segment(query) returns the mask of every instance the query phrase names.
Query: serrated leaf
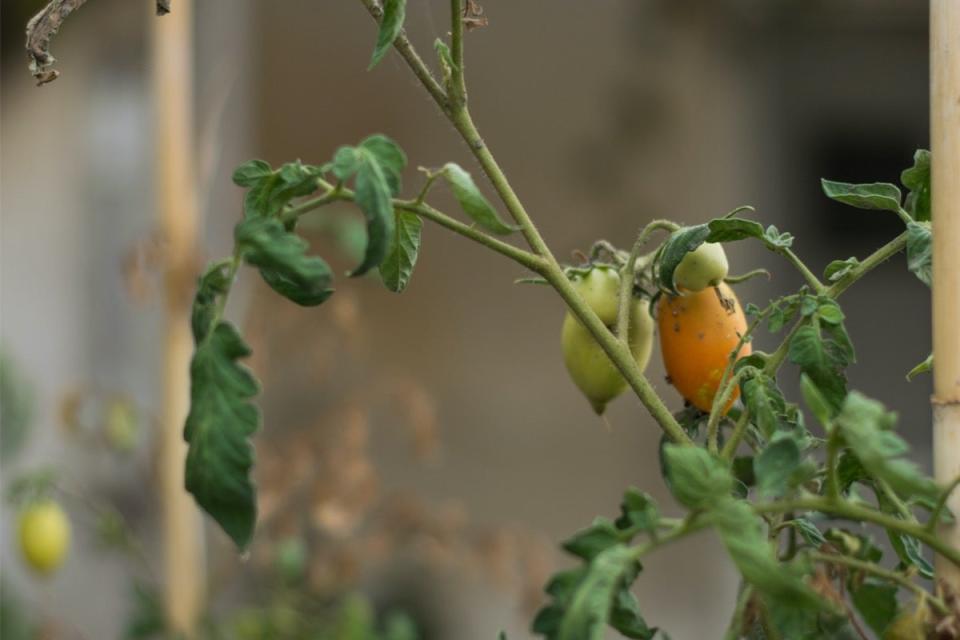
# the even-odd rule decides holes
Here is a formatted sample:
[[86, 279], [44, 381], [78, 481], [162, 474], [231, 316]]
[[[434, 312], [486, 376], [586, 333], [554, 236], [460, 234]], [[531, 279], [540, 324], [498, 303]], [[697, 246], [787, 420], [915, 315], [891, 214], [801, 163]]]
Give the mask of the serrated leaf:
[[631, 486], [625, 492], [620, 506], [621, 514], [614, 524], [619, 529], [634, 532], [655, 530], [659, 517], [659, 509], [651, 496]]
[[788, 232], [780, 232], [775, 225], [770, 225], [765, 231], [763, 237], [765, 242], [769, 248], [774, 249], [791, 247], [794, 239], [793, 235]]
[[327, 263], [317, 256], [306, 256], [307, 242], [295, 234], [287, 231], [278, 219], [257, 217], [246, 219], [235, 227], [235, 241], [241, 256], [246, 263], [259, 268], [262, 277], [273, 289], [285, 297], [302, 306], [315, 306], [326, 300], [332, 293], [332, 274]]
[[379, 268], [381, 277], [386, 287], [393, 292], [400, 293], [405, 289], [410, 279], [418, 257], [421, 240], [422, 221], [416, 214], [398, 211], [396, 215], [395, 230], [388, 253]]
[[678, 502], [691, 509], [703, 508], [723, 497], [729, 496], [733, 489], [734, 479], [724, 464], [705, 450], [698, 447], [667, 444], [662, 449], [667, 478], [671, 491]]
[[875, 210], [899, 211], [901, 200], [901, 192], [895, 185], [887, 183], [876, 183], [854, 184], [821, 179], [821, 184], [825, 195], [834, 200], [857, 208]]
[[933, 367], [933, 354], [930, 354], [926, 359], [914, 367], [907, 373], [906, 378], [908, 381], [912, 381], [912, 379], [918, 375], [931, 371]]
[[918, 221], [929, 221], [931, 217], [931, 155], [929, 151], [924, 149], [919, 149], [914, 153], [914, 165], [901, 173], [901, 182], [910, 192], [906, 198], [905, 207], [914, 219]]
[[897, 594], [897, 587], [871, 580], [867, 580], [851, 592], [851, 598], [859, 613], [868, 626], [876, 632], [878, 637], [882, 635], [896, 616], [898, 607]]
[[770, 438], [778, 426], [778, 416], [785, 411], [785, 400], [774, 379], [762, 373], [758, 373], [745, 379], [740, 386], [744, 402], [749, 409], [754, 422], [766, 438]]
[[853, 361], [852, 348], [841, 325], [837, 327], [827, 326], [828, 335], [824, 337], [816, 326], [806, 325], [797, 330], [790, 342], [788, 349], [788, 358], [802, 370], [815, 384], [834, 411], [839, 409], [846, 395], [846, 377], [843, 370]]
[[824, 277], [831, 282], [836, 282], [842, 279], [853, 269], [859, 266], [860, 262], [856, 257], [850, 257], [844, 260], [834, 260], [828, 264], [824, 271]]
[[909, 449], [908, 445], [892, 431], [896, 418], [895, 414], [887, 412], [881, 403], [868, 398], [857, 392], [851, 392], [847, 397], [835, 422], [840, 429], [844, 440], [870, 474], [885, 481], [900, 495], [922, 495], [933, 498], [938, 494], [938, 488], [934, 481], [922, 474], [913, 462], [902, 457]]
[[609, 548], [595, 557], [588, 567], [588, 571], [574, 592], [561, 620], [556, 638], [560, 640], [603, 640], [604, 633], [615, 599], [622, 588], [629, 585], [635, 578], [639, 568], [632, 549], [623, 545], [618, 545]]
[[383, 58], [402, 31], [405, 19], [406, 0], [384, 0], [383, 7], [383, 15], [380, 22], [377, 40], [368, 69], [373, 69]]
[[768, 497], [778, 497], [784, 495], [791, 486], [791, 482], [802, 461], [800, 445], [792, 435], [782, 431], [757, 455], [754, 461], [754, 471], [757, 482], [757, 486], [761, 494]]
[[609, 625], [625, 637], [640, 640], [652, 640], [657, 632], [657, 628], [652, 628], [648, 626], [640, 610], [639, 603], [634, 595], [626, 588], [621, 588], [615, 599], [609, 618]]
[[256, 519], [256, 497], [250, 474], [253, 463], [253, 449], [248, 439], [259, 428], [260, 418], [258, 410], [250, 401], [258, 392], [259, 386], [252, 373], [238, 362], [252, 353], [234, 327], [226, 322], [221, 322], [198, 344], [190, 365], [191, 401], [183, 435], [189, 446], [186, 460], [185, 485], [201, 507], [215, 519], [241, 550], [245, 549], [251, 540]]
[[710, 230], [709, 236], [707, 237], [706, 242], [729, 242], [742, 240], [748, 238], [764, 238], [764, 231], [763, 226], [754, 221], [738, 218], [723, 218], [711, 220], [707, 225]]
[[932, 232], [928, 224], [914, 223], [908, 223], [907, 228], [906, 253], [908, 269], [927, 285], [931, 286], [932, 276]]
[[470, 174], [455, 163], [448, 163], [440, 172], [449, 185], [456, 199], [467, 215], [483, 228], [495, 234], [506, 235], [516, 231], [516, 227], [507, 224], [500, 219], [496, 211], [478, 189]]
[[222, 298], [229, 290], [231, 283], [229, 261], [219, 261], [210, 265], [198, 281], [198, 287], [194, 299], [191, 312], [191, 324], [194, 341], [198, 344], [203, 341], [212, 329], [217, 310]]
[[706, 225], [698, 225], [693, 227], [686, 227], [672, 233], [662, 247], [658, 256], [658, 268], [659, 282], [661, 289], [673, 294], [677, 293], [673, 280], [675, 271], [686, 254], [698, 248], [711, 234], [710, 228]]
[[821, 425], [826, 426], [830, 423], [835, 410], [807, 374], [801, 372], [800, 381], [801, 393], [807, 406], [814, 415]]
[[573, 555], [589, 561], [610, 547], [626, 542], [624, 533], [606, 518], [597, 518], [592, 525], [579, 531], [563, 543], [562, 548]]

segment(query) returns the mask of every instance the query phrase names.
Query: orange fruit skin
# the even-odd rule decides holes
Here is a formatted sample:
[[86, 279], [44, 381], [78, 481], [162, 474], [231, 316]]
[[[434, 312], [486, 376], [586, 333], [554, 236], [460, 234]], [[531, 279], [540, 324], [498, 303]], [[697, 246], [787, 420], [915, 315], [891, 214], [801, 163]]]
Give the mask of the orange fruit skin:
[[[717, 287], [709, 287], [701, 291], [680, 296], [664, 296], [658, 303], [657, 315], [661, 352], [669, 381], [686, 400], [702, 411], [710, 411], [730, 355], [737, 347], [741, 336], [747, 329], [746, 319], [741, 305], [732, 289], [724, 282]], [[738, 359], [748, 355], [753, 351], [747, 342], [736, 355]], [[730, 402], [723, 409], [724, 414], [739, 394], [739, 389], [734, 389]], [[721, 301], [721, 295], [727, 304]]]

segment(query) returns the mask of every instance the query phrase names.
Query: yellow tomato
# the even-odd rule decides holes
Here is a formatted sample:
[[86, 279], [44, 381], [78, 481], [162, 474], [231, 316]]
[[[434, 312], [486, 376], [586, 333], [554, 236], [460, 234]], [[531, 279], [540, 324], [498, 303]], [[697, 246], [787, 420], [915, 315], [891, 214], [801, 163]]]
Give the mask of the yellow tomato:
[[46, 575], [55, 571], [65, 560], [70, 545], [71, 531], [70, 522], [60, 505], [51, 500], [31, 504], [21, 512], [19, 522], [19, 539], [22, 553], [28, 565], [37, 573]]

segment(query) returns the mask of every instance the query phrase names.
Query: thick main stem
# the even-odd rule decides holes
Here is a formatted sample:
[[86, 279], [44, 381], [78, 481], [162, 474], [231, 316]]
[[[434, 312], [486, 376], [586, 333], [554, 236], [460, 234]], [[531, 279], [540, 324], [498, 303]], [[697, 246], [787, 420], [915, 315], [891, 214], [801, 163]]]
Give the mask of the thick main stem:
[[[933, 440], [935, 478], [945, 486], [960, 474], [960, 332], [956, 329], [960, 321], [960, 224], [960, 45], [960, 3], [955, 0], [931, 0], [930, 9], [931, 119], [933, 262], [932, 294], [933, 302]], [[936, 558], [937, 577], [948, 585], [954, 593], [960, 592], [960, 569], [941, 555]], [[960, 548], [960, 520], [939, 525], [940, 537], [955, 549]], [[960, 513], [960, 495], [954, 493], [947, 501], [947, 506], [955, 513]]]

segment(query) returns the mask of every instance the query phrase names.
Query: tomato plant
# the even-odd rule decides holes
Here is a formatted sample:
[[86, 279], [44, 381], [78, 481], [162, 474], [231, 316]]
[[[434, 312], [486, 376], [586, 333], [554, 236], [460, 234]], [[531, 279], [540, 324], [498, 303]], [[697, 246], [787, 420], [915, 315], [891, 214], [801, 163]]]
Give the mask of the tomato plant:
[[[929, 286], [931, 275], [930, 153], [920, 149], [901, 177], [902, 187], [887, 183], [852, 184], [823, 180], [824, 195], [850, 206], [898, 215], [904, 231], [867, 256], [833, 261], [819, 276], [797, 255], [794, 235], [761, 223], [753, 209], [745, 206], [696, 226], [656, 219], [624, 242], [597, 241], [587, 265], [561, 265], [480, 134], [469, 108], [464, 59], [465, 27], [481, 23], [477, 0], [451, 0], [450, 34], [435, 43], [436, 65], [430, 66], [404, 33], [405, 0], [360, 0], [379, 27], [370, 66], [378, 64], [393, 47], [460, 136], [507, 214], [485, 198], [470, 173], [454, 161], [428, 171], [411, 196], [403, 196], [407, 156], [397, 142], [378, 134], [331, 151], [330, 158], [314, 163], [293, 162], [277, 167], [256, 159], [237, 167], [232, 178], [246, 193], [231, 255], [211, 263], [199, 278], [191, 318], [196, 348], [191, 367], [191, 406], [183, 434], [189, 443], [185, 486], [242, 551], [251, 543], [257, 518], [251, 437], [261, 423], [254, 401], [260, 384], [243, 362], [252, 352], [223, 310], [240, 269], [250, 266], [278, 294], [302, 306], [320, 306], [333, 294], [331, 270], [296, 230], [300, 218], [335, 202], [353, 202], [365, 216], [368, 244], [351, 278], [378, 269], [386, 289], [399, 293], [407, 286], [419, 259], [424, 219], [478, 244], [530, 271], [530, 280], [551, 286], [567, 307], [561, 344], [569, 371], [596, 411], [629, 387], [663, 432], [659, 464], [680, 510], [667, 517], [649, 495], [631, 488], [624, 495], [618, 519], [599, 518], [562, 545], [580, 564], [556, 575], [546, 587], [550, 600], [533, 621], [534, 632], [551, 639], [598, 639], [608, 626], [631, 638], [667, 637], [648, 623], [630, 589], [642, 572], [641, 560], [661, 547], [702, 529], [714, 530], [743, 579], [725, 638], [850, 638], [864, 635], [863, 624], [879, 636], [954, 637], [960, 633], [957, 594], [923, 581], [934, 576], [927, 554], [960, 567], [960, 551], [936, 532], [952, 516], [944, 505], [956, 484], [940, 487], [905, 456], [907, 445], [894, 431], [895, 417], [880, 402], [849, 388], [845, 370], [856, 359], [840, 300], [846, 290], [887, 260], [905, 250], [907, 267]], [[742, 241], [759, 242], [802, 276], [803, 286], [763, 304], [739, 305], [725, 255]], [[658, 309], [661, 353], [672, 382], [690, 406], [671, 412], [644, 374], [650, 346], [646, 299]], [[31, 23], [28, 45], [38, 81], [55, 79], [46, 45], [65, 13], [52, 12]], [[450, 190], [467, 221], [430, 205], [431, 194], [441, 185]], [[801, 398], [792, 400], [781, 391], [778, 374], [789, 363], [799, 375]], [[780, 341], [770, 353], [752, 349], [750, 340], [763, 329]], [[885, 564], [873, 533], [885, 533], [895, 558]]]

